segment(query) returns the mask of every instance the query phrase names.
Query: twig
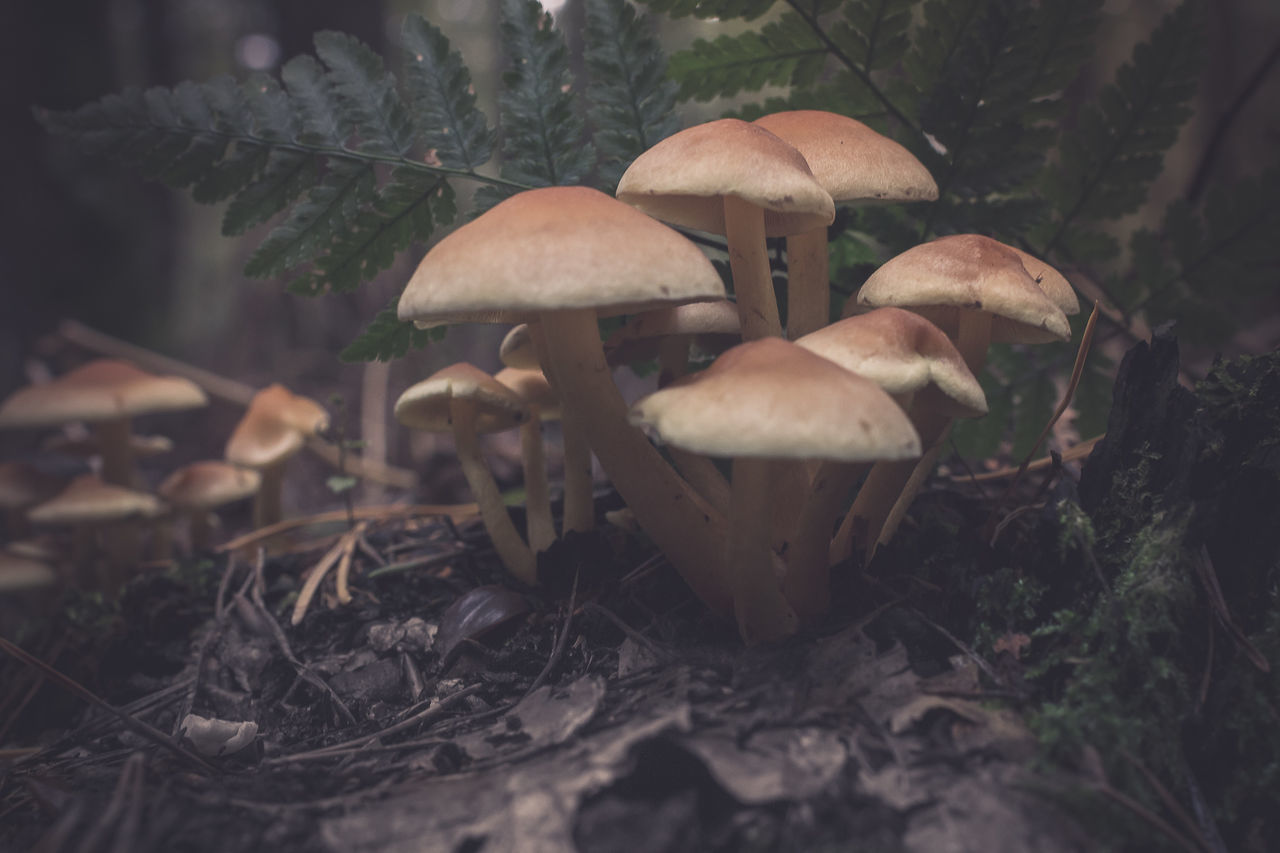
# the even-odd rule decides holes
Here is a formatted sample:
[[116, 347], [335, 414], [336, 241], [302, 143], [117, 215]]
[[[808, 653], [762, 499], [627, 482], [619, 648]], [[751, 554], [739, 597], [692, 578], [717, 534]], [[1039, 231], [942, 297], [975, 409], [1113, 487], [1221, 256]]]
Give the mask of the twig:
[[1186, 812], [1171, 793], [1150, 770], [1126, 749], [1121, 746], [1119, 753], [1131, 767], [1137, 770], [1161, 800], [1165, 807], [1177, 820], [1199, 846], [1207, 850], [1211, 849], [1209, 844], [1194, 821]]
[[430, 721], [439, 716], [451, 706], [479, 691], [483, 685], [474, 684], [432, 703], [425, 709], [401, 721], [375, 733], [348, 741], [305, 752], [269, 759], [265, 764], [278, 764], [341, 757], [354, 751], [359, 751], [373, 744], [377, 741]]
[[990, 543], [1001, 505], [1009, 498], [1021, 477], [1028, 467], [1036, 451], [1070, 404], [1080, 380], [1090, 350], [1099, 313], [1098, 303], [1096, 300], [1084, 330], [1072, 373], [1062, 399], [1054, 412], [1025, 456], [1018, 470], [1002, 495], [995, 503], [984, 527], [983, 540]]
[[[954, 474], [951, 479], [956, 482], [986, 482], [1015, 476], [1022, 468], [1018, 466], [1006, 466], [997, 470], [979, 473]], [[1063, 462], [1072, 461], [1086, 457], [1090, 454], [1098, 442], [1105, 438], [1105, 433], [1076, 444], [1061, 452], [1060, 457]], [[1053, 465], [1052, 454], [1038, 458], [1026, 465], [1026, 472], [1034, 472]]]
[[[383, 521], [401, 517], [428, 516], [443, 516], [453, 521], [478, 516], [478, 509], [475, 503], [465, 504], [389, 505], [355, 508], [354, 517], [359, 520], [368, 519]], [[338, 510], [305, 517], [292, 518], [258, 529], [217, 546], [214, 550], [220, 552], [239, 550], [292, 530], [309, 525], [344, 521], [348, 518], [345, 510]]]
[[1234, 99], [1218, 118], [1209, 142], [1206, 146], [1186, 192], [1186, 199], [1194, 204], [1202, 194], [1207, 183], [1209, 174], [1228, 131], [1246, 103], [1261, 89], [1261, 84], [1280, 59], [1280, 41], [1277, 41], [1254, 72], [1250, 76]]
[[1209, 602], [1228, 633], [1257, 669], [1265, 673], [1270, 673], [1270, 665], [1267, 659], [1251, 642], [1232, 616], [1221, 590], [1207, 547], [1202, 545], [1199, 559], [1195, 565], [1196, 573], [1206, 590]]
[[[65, 319], [58, 325], [58, 334], [71, 343], [106, 356], [126, 359], [150, 370], [184, 377], [197, 384], [212, 396], [240, 406], [248, 406], [257, 390], [249, 385], [229, 379], [170, 357], [109, 336], [71, 319]], [[353, 454], [350, 458], [353, 474], [400, 489], [410, 489], [417, 485], [418, 477], [416, 472], [387, 465]], [[311, 437], [307, 441], [308, 448], [331, 464], [337, 466], [338, 449], [319, 438]]]
[[342, 700], [330, 686], [294, 655], [282, 628], [266, 607], [263, 598], [264, 583], [262, 577], [263, 560], [259, 560], [255, 567], [256, 581], [251, 588], [252, 604], [262, 617], [278, 647], [287, 660], [294, 668], [300, 678], [325, 693], [351, 724], [356, 724], [357, 720]]
[[367, 520], [356, 525], [349, 535], [350, 540], [340, 559], [335, 577], [335, 593], [339, 602], [344, 605], [350, 604], [352, 600], [349, 584], [350, 571], [354, 552], [369, 525]]
[[116, 708], [74, 680], [49, 666], [6, 639], [0, 636], [0, 649], [25, 664], [36, 669], [68, 691], [115, 716], [126, 726], [145, 738], [211, 774], [218, 774], [218, 770], [199, 756], [187, 750], [166, 734]]
[[1005, 689], [1013, 690], [990, 664], [968, 645], [950, 632], [944, 627], [939, 625], [913, 606], [906, 609], [944, 637], [969, 658], [995, 683]]
[[596, 614], [605, 618], [635, 643], [644, 647], [657, 658], [666, 660], [670, 657], [668, 652], [660, 647], [656, 643], [628, 624], [610, 610], [595, 602], [587, 602], [583, 608], [585, 612]]
[[521, 698], [526, 698], [543, 685], [562, 656], [571, 626], [576, 603], [580, 573], [580, 569], [576, 568], [564, 623], [548, 660], [545, 666]]

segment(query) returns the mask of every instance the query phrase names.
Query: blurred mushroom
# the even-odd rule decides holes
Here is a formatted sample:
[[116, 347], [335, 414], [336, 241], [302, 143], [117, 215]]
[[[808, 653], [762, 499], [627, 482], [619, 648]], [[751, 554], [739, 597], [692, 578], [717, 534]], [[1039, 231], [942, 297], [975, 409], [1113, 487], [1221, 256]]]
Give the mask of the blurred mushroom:
[[304, 447], [307, 438], [318, 434], [328, 426], [328, 413], [316, 401], [292, 393], [281, 384], [273, 384], [257, 393], [227, 442], [224, 458], [233, 464], [257, 470], [262, 478], [254, 502], [254, 525], [260, 528], [280, 521], [283, 517], [282, 506], [283, 474], [288, 461]]
[[158, 487], [157, 492], [188, 520], [188, 539], [191, 551], [196, 552], [206, 549], [210, 545], [211, 531], [210, 518], [215, 509], [255, 495], [261, 486], [261, 476], [258, 471], [233, 465], [219, 460], [209, 460], [192, 463], [173, 472]]

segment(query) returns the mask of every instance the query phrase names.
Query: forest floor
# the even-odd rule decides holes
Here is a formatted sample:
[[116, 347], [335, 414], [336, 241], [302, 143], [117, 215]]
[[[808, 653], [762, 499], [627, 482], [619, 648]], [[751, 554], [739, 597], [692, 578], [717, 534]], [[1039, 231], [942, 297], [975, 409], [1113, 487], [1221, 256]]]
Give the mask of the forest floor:
[[[467, 520], [403, 512], [297, 531], [291, 544], [206, 555], [133, 581], [114, 605], [88, 595], [65, 601], [50, 623], [28, 626], [21, 644], [117, 709], [105, 711], [11, 659], [0, 663], [5, 686], [0, 725], [0, 849], [54, 851], [607, 851], [872, 850], [895, 851], [1280, 850], [1280, 598], [1280, 354], [1221, 365], [1193, 392], [1177, 385], [1177, 345], [1160, 338], [1131, 352], [1120, 372], [1109, 431], [1079, 474], [1059, 465], [1026, 479], [1012, 495], [968, 481], [936, 478], [896, 541], [867, 566], [847, 565], [837, 575], [831, 616], [814, 630], [772, 648], [743, 648], [731, 627], [711, 621], [645, 541], [610, 525], [562, 541], [540, 558], [541, 587], [521, 590], [503, 579], [481, 529]], [[327, 554], [350, 554], [351, 602], [342, 604], [329, 584], [292, 625], [303, 576]], [[187, 714], [256, 725], [225, 755], [226, 737], [181, 737]]]

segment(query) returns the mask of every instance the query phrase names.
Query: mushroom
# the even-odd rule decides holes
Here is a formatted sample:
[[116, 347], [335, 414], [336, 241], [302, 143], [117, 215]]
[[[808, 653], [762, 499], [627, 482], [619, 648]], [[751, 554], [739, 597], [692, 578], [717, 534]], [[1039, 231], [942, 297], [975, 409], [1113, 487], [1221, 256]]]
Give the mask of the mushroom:
[[78, 556], [84, 557], [93, 541], [100, 535], [109, 563], [102, 581], [107, 591], [113, 591], [123, 584], [125, 571], [136, 562], [140, 550], [136, 521], [156, 518], [164, 512], [164, 504], [155, 496], [107, 483], [95, 475], [84, 475], [76, 478], [56, 496], [30, 509], [26, 515], [32, 523], [65, 526], [72, 529]]
[[[925, 446], [952, 417], [980, 417], [988, 409], [983, 391], [946, 335], [923, 317], [903, 309], [886, 307], [844, 319], [796, 340], [800, 346], [876, 383], [905, 411]], [[788, 594], [799, 610], [807, 606], [798, 602], [817, 602], [825, 600], [827, 552], [844, 554], [845, 543], [832, 543], [832, 526], [844, 507], [847, 495], [867, 467], [825, 462], [813, 476], [811, 491], [793, 535], [788, 553], [803, 565], [823, 566], [820, 578], [788, 573]], [[915, 468], [915, 460], [878, 462], [880, 468], [890, 471]], [[853, 511], [840, 532], [852, 529]]]
[[600, 314], [635, 313], [667, 303], [723, 298], [724, 290], [718, 274], [696, 246], [671, 229], [611, 197], [586, 187], [546, 187], [516, 194], [447, 236], [427, 253], [401, 297], [397, 314], [422, 325], [470, 321], [529, 322], [544, 371], [561, 397], [566, 425], [577, 419], [599, 461], [648, 534], [698, 596], [716, 613], [730, 614], [730, 598], [718, 545], [727, 530], [725, 519], [677, 474], [640, 432], [627, 424], [626, 405], [612, 379], [601, 345], [597, 321]]
[[[943, 237], [915, 247], [889, 260], [869, 277], [857, 294], [857, 306], [899, 306], [920, 314], [948, 333], [973, 375], [982, 371], [991, 342], [1036, 343], [1070, 339], [1070, 326], [1059, 303], [1067, 301], [1063, 293], [1051, 300], [1028, 272], [1018, 251], [983, 235], [967, 234]], [[951, 422], [943, 418], [922, 436], [927, 451], [913, 468], [882, 466], [874, 467], [854, 504], [854, 517], [867, 519], [867, 555], [871, 554], [878, 543], [887, 541], [934, 465]]]
[[[850, 462], [918, 456], [921, 447], [911, 424], [886, 393], [873, 383], [780, 338], [765, 338], [730, 348], [706, 370], [692, 374], [636, 402], [631, 411], [633, 421], [650, 427], [662, 441], [699, 453], [732, 458], [730, 529], [727, 544], [733, 577], [734, 608], [741, 634], [747, 642], [776, 640], [795, 631], [798, 620], [783, 591], [783, 579], [775, 570], [770, 532], [771, 490], [776, 462], [783, 460], [832, 459]], [[809, 566], [788, 566], [788, 571], [807, 572]]]
[[665, 307], [635, 315], [605, 340], [604, 347], [610, 364], [616, 366], [657, 357], [659, 361], [658, 387], [662, 388], [686, 373], [690, 348], [694, 343], [718, 353], [742, 341], [741, 323], [736, 305], [731, 300], [714, 300]]
[[834, 219], [834, 204], [798, 151], [762, 127], [735, 119], [722, 119], [690, 127], [660, 141], [635, 159], [621, 177], [616, 197], [665, 222], [725, 236], [744, 341], [783, 334], [764, 239], [826, 228]]
[[[797, 149], [804, 157], [818, 182], [826, 189], [836, 203], [864, 201], [892, 202], [937, 200], [939, 188], [926, 168], [903, 146], [854, 119], [836, 113], [814, 110], [793, 110], [766, 115], [754, 121]], [[826, 228], [817, 228], [787, 236], [788, 296], [788, 337], [795, 340], [828, 324], [830, 317], [829, 255]]]
[[0, 463], [0, 513], [3, 513], [6, 532], [11, 538], [25, 535], [26, 522], [24, 513], [26, 509], [51, 498], [67, 485], [67, 479], [45, 472], [36, 466], [19, 462]]
[[399, 423], [412, 428], [452, 434], [456, 443], [458, 458], [496, 552], [508, 570], [521, 581], [531, 585], [537, 582], [536, 561], [533, 551], [520, 537], [503, 502], [497, 485], [480, 452], [477, 437], [479, 433], [505, 430], [519, 425], [527, 416], [526, 404], [516, 393], [473, 365], [463, 362], [446, 367], [406, 390], [396, 401], [394, 412]]
[[[524, 402], [529, 414], [520, 425], [521, 435], [522, 461], [526, 499], [526, 534], [530, 547], [535, 554], [548, 549], [557, 538], [551, 510], [541, 426], [542, 421], [561, 419], [560, 401], [540, 368], [527, 369], [507, 367], [493, 376], [495, 380], [514, 391]], [[590, 466], [590, 451], [580, 436], [576, 442], [580, 450], [571, 455], [566, 439], [565, 461], [567, 466], [572, 455], [586, 454], [585, 465]]]
[[232, 464], [257, 470], [261, 477], [260, 487], [254, 498], [254, 525], [260, 528], [282, 520], [282, 497], [283, 475], [287, 462], [303, 448], [307, 438], [318, 434], [326, 428], [329, 420], [327, 412], [314, 400], [294, 394], [282, 385], [273, 384], [255, 394], [246, 412], [228, 440], [223, 457]]
[[197, 385], [181, 377], [152, 375], [124, 361], [101, 359], [83, 365], [48, 383], [19, 389], [0, 406], [0, 427], [48, 427], [79, 421], [91, 423], [102, 455], [102, 477], [104, 481], [127, 487], [132, 485], [134, 453], [131, 444], [131, 419], [138, 415], [187, 409], [207, 405], [207, 397]]
[[188, 540], [192, 553], [209, 547], [211, 533], [210, 516], [213, 511], [228, 504], [253, 496], [261, 486], [261, 476], [258, 471], [233, 465], [219, 460], [206, 460], [189, 464], [173, 472], [158, 486], [157, 493], [188, 518]]
[[505, 367], [528, 369], [541, 369], [539, 360], [528, 324], [522, 323], [512, 327], [504, 337], [500, 345], [499, 358]]

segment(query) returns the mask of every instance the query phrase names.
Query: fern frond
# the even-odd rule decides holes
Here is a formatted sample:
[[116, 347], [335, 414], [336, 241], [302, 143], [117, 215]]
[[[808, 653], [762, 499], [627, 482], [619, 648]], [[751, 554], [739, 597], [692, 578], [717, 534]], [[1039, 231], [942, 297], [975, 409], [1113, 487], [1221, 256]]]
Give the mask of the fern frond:
[[476, 196], [482, 210], [511, 194], [519, 187], [581, 184], [595, 165], [595, 147], [583, 140], [585, 124], [576, 110], [568, 51], [562, 34], [555, 26], [553, 17], [535, 0], [503, 0], [501, 26], [503, 48], [513, 64], [503, 75], [503, 87], [499, 97], [503, 161], [500, 174], [510, 183], [508, 187], [484, 187]]
[[859, 69], [867, 73], [889, 67], [901, 60], [909, 45], [908, 30], [911, 19], [913, 0], [857, 0], [842, 4], [842, 18], [830, 28], [830, 38]]
[[1134, 211], [1144, 202], [1150, 185], [1162, 167], [1164, 151], [1174, 142], [1183, 123], [1191, 114], [1190, 100], [1195, 90], [1201, 65], [1202, 46], [1200, 9], [1197, 0], [1187, 0], [1166, 16], [1148, 40], [1136, 46], [1131, 60], [1118, 70], [1115, 82], [1102, 91], [1097, 104], [1081, 109], [1075, 128], [1060, 140], [1061, 161], [1047, 171], [1041, 188], [1056, 212], [1055, 222], [1037, 240], [1043, 255], [1072, 239], [1077, 220], [1111, 220]]
[[442, 326], [426, 330], [416, 328], [412, 323], [399, 320], [397, 314], [398, 295], [390, 304], [379, 312], [361, 334], [339, 353], [339, 357], [343, 362], [390, 361], [404, 356], [412, 349], [426, 347], [430, 342], [444, 339], [446, 327]]
[[317, 54], [328, 68], [331, 81], [331, 91], [341, 104], [341, 112], [359, 136], [358, 150], [393, 156], [407, 154], [414, 143], [414, 129], [407, 110], [397, 90], [394, 78], [388, 73], [381, 57], [356, 38], [344, 33], [326, 31], [315, 34], [314, 41]]
[[757, 91], [767, 85], [802, 87], [815, 83], [826, 63], [829, 49], [807, 22], [794, 12], [789, 12], [757, 31], [748, 31], [736, 36], [723, 35], [710, 42], [700, 39], [690, 48], [672, 56], [669, 73], [680, 85], [679, 98], [703, 101], [735, 95], [743, 91]]
[[453, 190], [444, 179], [409, 170], [401, 169], [393, 171], [370, 205], [357, 211], [342, 231], [338, 232], [324, 254], [315, 258], [311, 270], [289, 283], [290, 292], [306, 295], [351, 291], [393, 263], [397, 255], [415, 241], [426, 242], [437, 225], [451, 224], [456, 214], [456, 202]]
[[459, 53], [451, 50], [448, 40], [441, 31], [417, 15], [408, 15], [402, 30], [402, 42], [407, 54], [406, 89], [413, 107], [413, 116], [427, 146], [444, 167], [471, 171], [491, 159], [495, 137], [483, 112], [476, 107], [476, 97], [471, 88], [471, 76]]
[[774, 0], [642, 0], [656, 12], [664, 13], [673, 18], [692, 16], [702, 19], [732, 20], [737, 19], [752, 20], [764, 14], [774, 5]]
[[263, 278], [282, 275], [289, 270], [313, 259], [323, 251], [337, 234], [347, 229], [361, 207], [374, 199], [376, 184], [376, 174], [372, 163], [359, 161], [335, 161], [317, 186], [311, 189], [306, 198], [295, 205], [284, 221], [271, 232], [248, 260], [244, 272], [246, 276]]
[[666, 58], [649, 19], [640, 17], [626, 0], [588, 0], [587, 8], [585, 61], [590, 78], [587, 90], [594, 141], [601, 157], [598, 178], [602, 188], [612, 190], [625, 169], [635, 157], [680, 128], [675, 112], [677, 86], [666, 78]]

